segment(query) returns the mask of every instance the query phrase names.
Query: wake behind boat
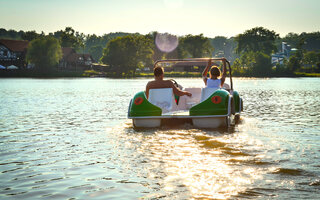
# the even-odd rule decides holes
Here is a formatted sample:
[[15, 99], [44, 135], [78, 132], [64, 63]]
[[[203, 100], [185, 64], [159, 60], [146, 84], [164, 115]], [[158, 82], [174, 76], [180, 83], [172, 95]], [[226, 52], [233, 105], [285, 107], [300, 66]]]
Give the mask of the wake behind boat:
[[[230, 80], [230, 86], [224, 83], [223, 87], [218, 89], [205, 87], [183, 88], [183, 90], [191, 93], [192, 97], [184, 96], [178, 97], [173, 94], [173, 88], [150, 89], [148, 99], [144, 91], [136, 93], [130, 102], [128, 110], [128, 118], [132, 119], [134, 127], [141, 128], [148, 128], [159, 127], [170, 121], [170, 123], [174, 123], [176, 121], [191, 121], [194, 126], [198, 128], [208, 128], [229, 127], [235, 124], [240, 117], [240, 114], [243, 109], [243, 103], [238, 92], [233, 89], [232, 75], [230, 63], [226, 61], [228, 68]], [[155, 62], [154, 67], [159, 66], [166, 66], [179, 63], [206, 62], [210, 59], [213, 61], [222, 61], [222, 58], [194, 58], [192, 59], [178, 59], [160, 60]], [[177, 86], [176, 81], [173, 80]]]

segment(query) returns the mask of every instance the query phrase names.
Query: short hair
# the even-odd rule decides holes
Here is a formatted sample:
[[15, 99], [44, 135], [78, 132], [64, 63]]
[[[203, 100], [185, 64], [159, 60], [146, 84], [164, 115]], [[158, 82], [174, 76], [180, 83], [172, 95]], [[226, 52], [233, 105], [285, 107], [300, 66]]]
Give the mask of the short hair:
[[212, 66], [210, 70], [210, 77], [215, 76], [220, 77], [221, 76], [221, 72], [219, 68], [216, 66]]
[[163, 73], [164, 75], [164, 71], [163, 67], [158, 66], [154, 68], [154, 76], [158, 77], [162, 75]]

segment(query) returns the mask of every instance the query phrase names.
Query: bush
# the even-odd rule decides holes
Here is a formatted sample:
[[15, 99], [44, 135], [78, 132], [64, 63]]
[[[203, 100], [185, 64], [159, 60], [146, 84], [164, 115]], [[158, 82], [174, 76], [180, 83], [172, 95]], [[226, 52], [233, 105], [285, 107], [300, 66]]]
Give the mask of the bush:
[[62, 52], [60, 44], [58, 40], [50, 36], [45, 36], [47, 37], [42, 37], [31, 41], [29, 45], [27, 53], [26, 58], [28, 62], [34, 64], [36, 70], [44, 72], [51, 71], [55, 65], [57, 65], [62, 57]]

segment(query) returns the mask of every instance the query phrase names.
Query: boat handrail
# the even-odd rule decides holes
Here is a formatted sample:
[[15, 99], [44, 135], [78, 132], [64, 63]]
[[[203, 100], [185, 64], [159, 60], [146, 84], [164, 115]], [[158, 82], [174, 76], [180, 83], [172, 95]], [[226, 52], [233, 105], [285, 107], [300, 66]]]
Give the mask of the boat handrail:
[[[155, 61], [154, 66], [154, 67], [159, 63], [168, 62], [166, 63], [170, 62], [191, 61], [200, 61], [207, 62], [211, 59], [213, 61], [221, 61], [224, 59], [222, 58], [190, 58], [186, 59], [169, 59], [159, 60]], [[226, 62], [227, 63], [229, 70], [228, 68], [230, 79], [230, 89], [232, 95], [233, 90], [232, 73], [230, 62], [227, 59]]]

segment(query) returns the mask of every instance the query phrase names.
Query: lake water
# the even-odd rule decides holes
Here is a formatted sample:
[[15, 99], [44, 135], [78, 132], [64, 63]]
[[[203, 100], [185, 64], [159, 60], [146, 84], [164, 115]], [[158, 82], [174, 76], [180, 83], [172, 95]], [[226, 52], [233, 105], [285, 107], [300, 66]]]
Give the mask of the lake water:
[[[240, 124], [229, 130], [198, 130], [187, 124], [172, 128], [165, 127], [140, 131], [133, 130], [131, 121], [126, 118], [129, 101], [135, 93], [144, 89], [148, 79], [120, 79], [87, 78], [83, 79], [0, 79], [0, 199], [206, 199], [320, 199], [320, 78], [234, 79], [234, 87], [244, 99], [244, 109]], [[186, 87], [204, 84], [201, 79], [176, 78], [177, 82]]]

